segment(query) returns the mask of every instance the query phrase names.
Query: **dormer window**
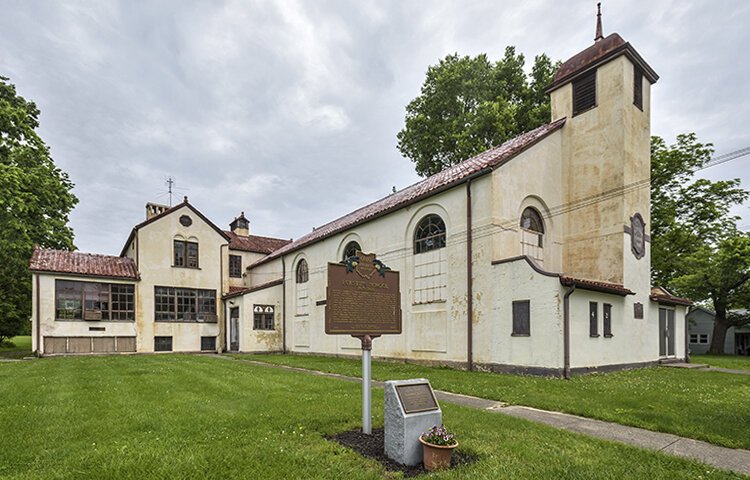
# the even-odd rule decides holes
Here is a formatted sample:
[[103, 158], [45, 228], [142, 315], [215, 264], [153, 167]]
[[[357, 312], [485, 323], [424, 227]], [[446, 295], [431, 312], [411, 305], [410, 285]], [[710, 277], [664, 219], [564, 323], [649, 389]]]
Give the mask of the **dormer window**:
[[573, 82], [573, 115], [576, 115], [592, 108], [596, 107], [596, 70], [590, 71]]

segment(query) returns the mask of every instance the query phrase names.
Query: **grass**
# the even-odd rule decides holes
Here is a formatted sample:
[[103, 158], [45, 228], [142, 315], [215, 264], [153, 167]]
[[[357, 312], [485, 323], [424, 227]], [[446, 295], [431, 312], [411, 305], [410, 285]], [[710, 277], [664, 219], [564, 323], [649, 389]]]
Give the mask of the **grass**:
[[[148, 479], [152, 478], [209, 479], [255, 478], [272, 479], [320, 478], [375, 479], [392, 477], [376, 463], [323, 438], [327, 435], [359, 426], [360, 419], [360, 385], [200, 355], [140, 355], [136, 356], [63, 357], [0, 364], [0, 383], [11, 388], [0, 389], [0, 416], [3, 420], [3, 433], [0, 437], [0, 477], [7, 479]], [[691, 461], [592, 438], [502, 415], [445, 404], [444, 419], [460, 435], [461, 448], [479, 458], [476, 462], [452, 471], [429, 476], [436, 479], [552, 478], [573, 479], [606, 478], [616, 479], [743, 478]], [[374, 425], [382, 425], [382, 391], [375, 390], [373, 398]]]
[[0, 346], [0, 360], [5, 359], [17, 359], [32, 355], [31, 354], [31, 336], [17, 336], [10, 339], [11, 346]]
[[[392, 362], [372, 361], [372, 379], [386, 380], [427, 377], [436, 389], [548, 410], [559, 411], [701, 440], [728, 447], [750, 449], [750, 401], [750, 377], [725, 373], [654, 367], [613, 373], [576, 376], [571, 380], [465, 371]], [[361, 360], [318, 356], [266, 354], [251, 355], [234, 355], [239, 357], [360, 377]]]
[[728, 355], [691, 355], [691, 362], [696, 363], [708, 364], [709, 366], [736, 370], [746, 370], [750, 371], [750, 356]]

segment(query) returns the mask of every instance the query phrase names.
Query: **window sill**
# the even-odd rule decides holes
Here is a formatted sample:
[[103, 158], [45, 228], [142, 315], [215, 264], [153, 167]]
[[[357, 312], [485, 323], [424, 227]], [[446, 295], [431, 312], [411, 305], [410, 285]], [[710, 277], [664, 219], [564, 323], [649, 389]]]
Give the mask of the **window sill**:
[[514, 337], [530, 337], [530, 334], [516, 333], [511, 333], [511, 336]]
[[413, 301], [412, 306], [420, 305], [424, 305], [442, 303], [447, 303], [447, 300], [443, 299], [437, 299], [439, 300], [435, 300], [423, 302], [414, 302]]
[[613, 335], [611, 334], [605, 334], [604, 337], [607, 338], [613, 338]]
[[178, 323], [201, 324], [217, 324], [218, 320], [205, 321], [189, 320], [154, 320], [155, 323]]
[[242, 275], [231, 275], [230, 273], [229, 278], [239, 278], [239, 279], [243, 278]]
[[74, 322], [97, 323], [134, 323], [136, 320], [94, 320], [72, 319], [55, 319], [55, 322]]
[[253, 331], [268, 332], [274, 332], [276, 331], [275, 328], [271, 329], [259, 328], [253, 328]]
[[599, 338], [600, 336], [599, 334], [591, 335], [590, 333], [590, 338]]
[[311, 314], [307, 313], [309, 314], [296, 314], [293, 316], [298, 317], [307, 317]]
[[201, 268], [199, 267], [192, 267], [186, 266], [172, 265], [172, 268], [178, 268], [194, 270], [201, 270]]

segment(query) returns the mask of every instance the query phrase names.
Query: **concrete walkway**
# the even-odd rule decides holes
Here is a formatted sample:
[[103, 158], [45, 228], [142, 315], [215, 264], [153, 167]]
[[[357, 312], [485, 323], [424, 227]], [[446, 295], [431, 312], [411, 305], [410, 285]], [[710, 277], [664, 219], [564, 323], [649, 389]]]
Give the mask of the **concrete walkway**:
[[692, 369], [702, 371], [710, 371], [734, 374], [743, 375], [750, 375], [750, 370], [742, 370], [730, 369], [718, 367], [711, 367], [706, 364], [701, 364], [685, 363], [680, 362], [676, 363], [672, 363], [659, 365], [662, 367], [673, 368], [677, 368]]
[[[436, 390], [435, 393], [439, 401], [511, 416], [594, 437], [614, 441], [699, 461], [718, 468], [743, 474], [750, 475], [750, 451], [723, 447], [697, 440], [680, 437], [672, 434], [663, 433], [557, 412], [543, 410], [522, 406], [504, 404], [500, 402], [477, 397]], [[360, 383], [360, 378], [295, 367], [280, 365], [257, 361], [218, 356], [224, 358], [260, 366], [300, 372], [313, 375], [334, 378], [349, 382]], [[373, 381], [373, 386], [382, 387], [384, 382]]]

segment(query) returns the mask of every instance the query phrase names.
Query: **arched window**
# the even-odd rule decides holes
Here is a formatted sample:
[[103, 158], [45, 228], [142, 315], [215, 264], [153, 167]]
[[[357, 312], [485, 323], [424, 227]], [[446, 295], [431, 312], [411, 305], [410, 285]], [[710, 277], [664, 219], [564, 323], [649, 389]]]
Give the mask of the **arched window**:
[[446, 228], [444, 223], [439, 215], [431, 214], [424, 217], [418, 224], [415, 231], [414, 244], [414, 252], [417, 254], [445, 247], [446, 243]]
[[520, 221], [522, 254], [534, 259], [540, 266], [543, 266], [544, 260], [544, 235], [545, 233], [544, 222], [539, 211], [532, 207], [526, 207], [522, 213]]
[[541, 216], [537, 210], [531, 207], [528, 207], [524, 209], [521, 217], [520, 226], [526, 230], [532, 231], [537, 233], [544, 234], [544, 224]]
[[350, 241], [346, 246], [344, 250], [343, 259], [344, 260], [356, 255], [356, 251], [363, 251], [357, 241]]
[[308, 265], [305, 259], [299, 260], [296, 270], [296, 283], [303, 283], [307, 282], [309, 278], [308, 269]]

